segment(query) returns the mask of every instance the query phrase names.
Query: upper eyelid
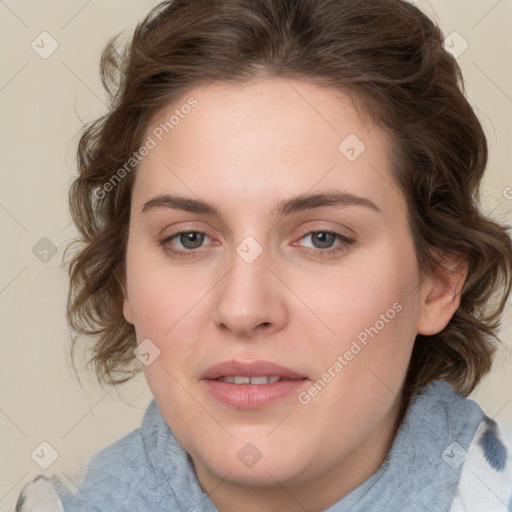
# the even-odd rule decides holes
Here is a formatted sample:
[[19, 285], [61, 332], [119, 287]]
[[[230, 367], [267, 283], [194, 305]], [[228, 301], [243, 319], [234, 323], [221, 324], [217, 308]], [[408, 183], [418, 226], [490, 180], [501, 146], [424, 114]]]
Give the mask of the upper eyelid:
[[313, 227], [307, 224], [306, 222], [306, 226], [301, 229], [300, 234], [296, 239], [299, 240], [313, 233], [317, 233], [321, 232], [326, 233], [331, 233], [335, 235], [341, 239], [345, 239], [354, 242], [356, 241], [358, 237], [354, 231], [346, 226], [338, 225], [338, 227], [326, 227], [328, 226]]

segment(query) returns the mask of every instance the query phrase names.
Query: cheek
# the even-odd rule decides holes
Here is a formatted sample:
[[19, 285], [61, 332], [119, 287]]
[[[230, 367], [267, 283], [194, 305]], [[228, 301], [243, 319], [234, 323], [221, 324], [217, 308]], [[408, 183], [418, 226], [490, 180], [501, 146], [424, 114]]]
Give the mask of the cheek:
[[191, 283], [191, 276], [184, 272], [171, 272], [168, 266], [162, 262], [162, 258], [148, 258], [148, 254], [134, 247], [128, 258], [127, 266], [128, 284], [128, 294], [130, 298], [130, 305], [134, 318], [138, 341], [143, 338], [154, 338], [155, 343], [160, 343], [172, 335], [175, 328], [186, 318], [192, 318], [198, 314], [201, 298], [208, 292], [207, 279], [196, 279]]
[[415, 300], [414, 289], [418, 279], [415, 257], [412, 248], [396, 250], [390, 243], [384, 244], [364, 253], [359, 253], [330, 274], [305, 274], [297, 280], [295, 290], [298, 296], [303, 298], [310, 311], [310, 318], [312, 312], [331, 333], [331, 338], [334, 345], [338, 339], [346, 340], [355, 338], [366, 329], [376, 325], [378, 331], [391, 330], [402, 324], [404, 317], [414, 316], [414, 308], [404, 307]]
[[368, 410], [373, 410], [379, 401], [390, 398], [400, 390], [408, 365], [415, 336], [416, 319], [418, 314], [418, 300], [415, 285], [418, 281], [417, 266], [412, 244], [396, 250], [394, 244], [387, 244], [371, 254], [363, 255], [346, 268], [334, 279], [322, 279], [314, 284], [313, 280], [304, 283], [303, 294], [310, 290], [308, 305], [322, 321], [322, 341], [307, 348], [311, 361], [317, 361], [315, 376], [323, 381], [329, 381], [324, 398], [330, 402], [342, 401], [346, 404], [354, 403], [354, 408], [358, 409], [357, 403], [368, 403]]
[[[152, 364], [143, 367], [148, 384], [159, 404], [166, 404], [170, 402], [176, 405], [189, 403], [190, 397], [184, 391], [184, 387], [189, 387], [189, 373], [196, 363], [198, 355], [197, 343], [192, 340], [207, 338], [198, 335], [205, 323], [205, 318], [209, 318], [207, 295], [212, 286], [206, 276], [194, 276], [189, 272], [175, 272], [159, 259], [150, 259], [150, 255], [134, 247], [127, 261], [127, 269], [130, 301], [138, 343], [148, 339], [158, 348], [158, 356]], [[173, 423], [179, 424], [181, 420], [173, 417], [180, 407], [172, 407], [166, 413]], [[197, 411], [197, 417], [201, 416], [201, 411]]]

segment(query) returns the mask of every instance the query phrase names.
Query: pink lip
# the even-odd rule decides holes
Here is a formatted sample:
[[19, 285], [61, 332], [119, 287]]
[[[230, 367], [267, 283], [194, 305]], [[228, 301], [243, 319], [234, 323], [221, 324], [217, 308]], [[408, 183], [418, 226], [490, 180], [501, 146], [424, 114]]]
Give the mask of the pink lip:
[[[203, 374], [202, 381], [211, 395], [219, 401], [232, 407], [244, 409], [255, 409], [269, 406], [297, 391], [307, 382], [308, 378], [288, 368], [266, 361], [258, 361], [251, 363], [244, 363], [233, 360], [223, 362], [213, 366]], [[264, 376], [278, 376], [286, 380], [257, 385], [247, 384], [237, 384], [220, 381], [215, 379], [227, 376], [245, 376], [249, 377]]]
[[277, 376], [289, 379], [304, 379], [306, 377], [290, 369], [268, 361], [242, 362], [231, 360], [219, 363], [211, 367], [200, 378], [209, 380], [216, 379], [220, 377], [231, 376], [246, 376], [250, 377], [263, 376]]

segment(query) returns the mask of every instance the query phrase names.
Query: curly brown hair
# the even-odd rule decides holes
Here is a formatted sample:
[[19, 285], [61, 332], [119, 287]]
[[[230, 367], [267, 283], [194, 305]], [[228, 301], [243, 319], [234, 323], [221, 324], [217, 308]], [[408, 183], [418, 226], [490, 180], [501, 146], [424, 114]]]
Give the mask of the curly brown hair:
[[439, 28], [415, 6], [400, 0], [176, 0], [160, 3], [138, 25], [128, 45], [121, 45], [117, 36], [103, 50], [100, 75], [111, 100], [108, 113], [85, 127], [79, 143], [77, 159], [79, 174], [71, 187], [69, 199], [72, 217], [80, 233], [78, 248], [69, 260], [70, 284], [67, 312], [68, 322], [73, 330], [72, 359], [80, 334], [94, 336], [91, 360], [100, 382], [114, 385], [132, 378], [140, 369], [134, 355], [136, 344], [134, 327], [124, 319], [122, 311], [123, 291], [121, 286], [128, 231], [131, 194], [135, 173], [125, 166], [141, 146], [150, 119], [164, 107], [181, 98], [194, 87], [214, 81], [235, 82], [250, 81], [261, 75], [297, 78], [353, 94], [358, 100], [363, 113], [391, 136], [395, 180], [407, 201], [410, 225], [421, 270], [425, 275], [441, 264], [438, 254], [455, 254], [467, 260], [470, 269], [461, 293], [460, 306], [445, 329], [434, 336], [417, 335], [404, 390], [408, 396], [434, 379], [445, 378], [461, 393], [468, 395], [491, 367], [499, 323], [511, 286], [512, 242], [505, 228], [485, 217], [479, 210], [479, 186], [487, 164], [488, 152], [485, 134], [464, 93], [463, 77], [456, 61], [443, 47], [443, 35]]

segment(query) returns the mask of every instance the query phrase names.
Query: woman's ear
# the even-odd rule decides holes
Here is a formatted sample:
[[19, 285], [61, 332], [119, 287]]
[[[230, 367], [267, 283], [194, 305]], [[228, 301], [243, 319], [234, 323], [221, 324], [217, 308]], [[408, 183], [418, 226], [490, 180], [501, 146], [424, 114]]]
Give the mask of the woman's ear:
[[420, 310], [417, 327], [417, 333], [424, 335], [435, 335], [444, 329], [460, 305], [460, 299], [462, 288], [468, 273], [469, 265], [466, 259], [458, 255], [437, 254], [438, 263], [432, 272], [423, 280]]
[[123, 311], [123, 316], [127, 322], [133, 325], [134, 323], [133, 316], [130, 303], [128, 298], [126, 282], [126, 275], [125, 268], [120, 266], [115, 269], [114, 275], [122, 291]]

